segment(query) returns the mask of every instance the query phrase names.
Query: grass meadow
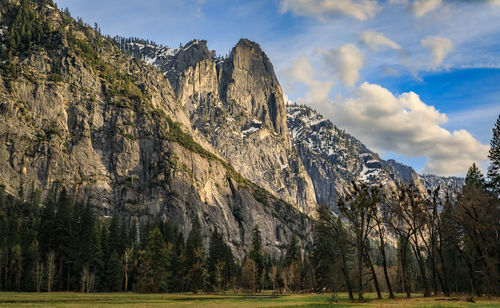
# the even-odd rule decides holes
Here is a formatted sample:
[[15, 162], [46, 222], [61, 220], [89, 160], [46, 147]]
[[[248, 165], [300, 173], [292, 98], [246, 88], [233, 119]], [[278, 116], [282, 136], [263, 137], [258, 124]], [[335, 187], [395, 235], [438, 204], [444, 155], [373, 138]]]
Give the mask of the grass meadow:
[[396, 299], [392, 300], [387, 299], [377, 300], [375, 294], [371, 293], [365, 294], [366, 302], [350, 302], [345, 292], [336, 295], [338, 302], [329, 302], [333, 294], [298, 294], [274, 296], [270, 293], [265, 292], [257, 295], [243, 294], [170, 294], [104, 293], [85, 294], [72, 292], [34, 293], [0, 292], [0, 307], [201, 307], [205, 308], [214, 307], [349, 307], [382, 307], [386, 308], [395, 307], [500, 307], [500, 298], [476, 298], [474, 303], [467, 302], [465, 297], [453, 297], [446, 299], [442, 297], [423, 298], [420, 294], [408, 299], [402, 294], [398, 294]]

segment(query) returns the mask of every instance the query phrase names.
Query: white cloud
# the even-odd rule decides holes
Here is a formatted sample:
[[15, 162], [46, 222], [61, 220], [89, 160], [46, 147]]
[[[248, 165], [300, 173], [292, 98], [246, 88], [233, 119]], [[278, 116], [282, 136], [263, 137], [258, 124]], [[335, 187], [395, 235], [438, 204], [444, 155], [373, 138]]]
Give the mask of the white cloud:
[[353, 97], [339, 102], [333, 102], [328, 111], [330, 118], [338, 125], [345, 128], [371, 147], [385, 151], [390, 151], [408, 156], [415, 157], [423, 156], [429, 158], [422, 172], [444, 175], [462, 174], [473, 162], [487, 159], [488, 146], [481, 144], [469, 133], [465, 130], [458, 130], [451, 132], [440, 126], [447, 122], [447, 116], [434, 108], [423, 103], [417, 94], [412, 92], [404, 93], [396, 97], [389, 91], [381, 86], [364, 82], [353, 94]]
[[364, 64], [364, 54], [353, 44], [347, 44], [335, 49], [326, 50], [322, 49], [318, 49], [318, 51], [323, 57], [324, 62], [336, 73], [344, 84], [348, 86], [354, 86], [359, 78], [359, 72]]
[[452, 43], [449, 39], [435, 36], [429, 37], [421, 41], [421, 45], [427, 48], [431, 51], [433, 60], [433, 65], [437, 66], [442, 63], [443, 59], [447, 56], [448, 53], [452, 51], [453, 47]]
[[[298, 103], [307, 103], [330, 119], [338, 126], [344, 128], [358, 138], [368, 146], [378, 151], [388, 151], [411, 157], [424, 157], [428, 159], [421, 172], [443, 175], [463, 175], [473, 162], [484, 162], [487, 158], [489, 147], [476, 140], [468, 131], [461, 129], [450, 132], [442, 127], [448, 120], [446, 115], [421, 101], [419, 96], [412, 92], [404, 93], [398, 96], [393, 95], [390, 91], [378, 85], [365, 82], [353, 91], [351, 98], [341, 98], [335, 101], [330, 100], [328, 96], [332, 84], [318, 81], [314, 79], [314, 69], [306, 58], [302, 58], [290, 71], [288, 77], [292, 78], [309, 86], [310, 90], [305, 98], [298, 99]], [[318, 93], [313, 92], [319, 89]]]
[[416, 0], [412, 3], [411, 7], [413, 14], [417, 17], [421, 17], [430, 12], [438, 8], [442, 5], [442, 0]]
[[306, 57], [300, 57], [293, 63], [292, 67], [284, 70], [284, 74], [288, 79], [293, 81], [302, 83], [308, 86], [309, 88], [304, 98], [297, 101], [303, 103], [324, 102], [328, 100], [328, 95], [334, 84], [333, 82], [329, 81], [321, 81], [314, 79], [314, 68]]
[[342, 14], [350, 16], [360, 20], [366, 20], [375, 16], [381, 9], [376, 0], [281, 0], [281, 11], [286, 12], [290, 11], [298, 15], [309, 16], [325, 21], [337, 15]]
[[360, 36], [360, 42], [364, 45], [371, 49], [372, 51], [376, 51], [381, 47], [389, 47], [396, 50], [401, 50], [402, 48], [401, 46], [385, 36], [381, 33], [371, 30], [367, 30], [369, 31], [364, 31]]

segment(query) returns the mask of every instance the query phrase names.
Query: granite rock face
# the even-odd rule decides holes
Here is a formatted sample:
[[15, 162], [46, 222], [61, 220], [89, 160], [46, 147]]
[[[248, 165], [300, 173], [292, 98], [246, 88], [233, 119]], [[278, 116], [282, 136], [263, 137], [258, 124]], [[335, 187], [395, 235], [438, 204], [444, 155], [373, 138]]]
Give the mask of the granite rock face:
[[288, 126], [291, 134], [292, 142], [308, 173], [313, 182], [318, 202], [334, 207], [338, 199], [349, 191], [352, 182], [364, 182], [376, 185], [382, 184], [386, 192], [393, 190], [402, 182], [414, 184], [423, 194], [425, 190], [419, 176], [411, 167], [398, 163], [393, 160], [386, 161], [381, 159], [377, 154], [371, 151], [357, 139], [337, 127], [330, 121], [308, 107], [294, 104], [288, 104], [287, 109]]
[[[155, 215], [172, 220], [187, 236], [193, 219], [198, 218], [201, 223], [206, 247], [212, 230], [216, 229], [223, 234], [237, 257], [243, 257], [251, 242], [251, 231], [257, 223], [262, 232], [263, 244], [272, 255], [278, 256], [293, 233], [303, 242], [310, 239], [312, 221], [291, 205], [267, 192], [238, 173], [230, 164], [236, 161], [227, 160], [213, 149], [209, 134], [200, 133], [201, 129], [191, 124], [194, 118], [193, 110], [204, 107], [207, 115], [213, 112], [205, 105], [220, 101], [200, 96], [190, 104], [204, 106], [190, 109], [184, 98], [179, 99], [167, 77], [155, 68], [122, 53], [112, 41], [101, 36], [91, 29], [75, 22], [53, 7], [34, 7], [38, 17], [48, 20], [53, 31], [54, 45], [37, 48], [12, 59], [23, 74], [15, 76], [4, 70], [0, 75], [0, 184], [6, 186], [6, 191], [16, 195], [22, 186], [25, 192], [35, 189], [44, 191], [63, 186], [77, 199], [85, 198], [97, 207], [100, 214], [109, 215], [117, 211], [134, 220], [143, 220]], [[219, 94], [219, 83], [213, 83], [220, 78], [208, 52], [205, 59], [193, 66], [190, 54], [171, 67], [199, 72], [197, 82], [207, 86], [202, 91]], [[286, 129], [282, 122], [274, 128], [270, 111], [262, 111], [262, 125], [269, 125], [268, 134], [277, 140], [274, 132]], [[182, 91], [189, 82], [184, 71], [178, 80]], [[85, 42], [99, 50], [95, 53], [86, 47]], [[275, 114], [284, 114], [282, 110], [274, 109]], [[195, 47], [186, 47], [185, 53]]]
[[[207, 138], [216, 151], [229, 162], [244, 176], [281, 198], [295, 205], [304, 213], [314, 212], [316, 205], [314, 187], [300, 159], [292, 148], [286, 120], [286, 110], [282, 91], [270, 61], [258, 44], [242, 38], [226, 58], [217, 58], [214, 51], [209, 51], [205, 41], [192, 41], [184, 47], [177, 49], [168, 49], [159, 46], [155, 52], [145, 50], [142, 46], [138, 47], [132, 43], [121, 48], [134, 56], [138, 56], [159, 68], [169, 79], [181, 104], [189, 115], [193, 131], [199, 132]], [[158, 56], [163, 48], [165, 56]]]
[[276, 195], [296, 205], [302, 212], [313, 214], [317, 204], [322, 203], [335, 207], [338, 199], [350, 190], [352, 181], [362, 181], [377, 185], [382, 184], [388, 193], [402, 183], [412, 183], [425, 195], [426, 190], [419, 175], [410, 167], [391, 160], [385, 161], [359, 141], [308, 107], [291, 104], [286, 107], [282, 97], [282, 91], [269, 60], [258, 44], [242, 38], [226, 58], [216, 57], [215, 52], [208, 49], [205, 41], [191, 41], [185, 47], [170, 49], [166, 47], [138, 46], [133, 43], [125, 44], [122, 49], [158, 67], [169, 79], [182, 105], [189, 115], [193, 130], [206, 137], [217, 153], [232, 163], [239, 172]]

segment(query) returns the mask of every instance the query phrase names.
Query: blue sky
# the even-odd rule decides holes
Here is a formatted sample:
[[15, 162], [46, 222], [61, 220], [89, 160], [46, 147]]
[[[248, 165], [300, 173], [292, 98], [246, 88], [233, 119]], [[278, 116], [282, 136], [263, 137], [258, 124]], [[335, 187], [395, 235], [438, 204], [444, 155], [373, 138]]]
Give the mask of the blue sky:
[[164, 45], [175, 47], [194, 38], [207, 39], [209, 47], [221, 55], [226, 55], [241, 36], [259, 42], [270, 58], [286, 95], [291, 100], [310, 105], [387, 158], [395, 158], [412, 166], [418, 171], [447, 175], [463, 175], [472, 162], [479, 162], [483, 168], [487, 166], [487, 151], [493, 125], [500, 111], [500, 0], [257, 0], [253, 1], [193, 0], [176, 1], [166, 0], [133, 1], [129, 0], [55, 0], [60, 8], [68, 7], [73, 16], [79, 16], [92, 25], [96, 21], [105, 34], [147, 38]]

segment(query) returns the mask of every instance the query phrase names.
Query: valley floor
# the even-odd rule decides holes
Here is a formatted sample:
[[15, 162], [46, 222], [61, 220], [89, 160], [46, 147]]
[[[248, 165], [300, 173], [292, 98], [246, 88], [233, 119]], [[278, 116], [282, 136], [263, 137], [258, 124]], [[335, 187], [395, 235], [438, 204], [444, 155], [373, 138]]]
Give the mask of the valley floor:
[[338, 303], [330, 303], [331, 294], [302, 294], [273, 297], [269, 292], [256, 295], [242, 294], [213, 294], [209, 295], [177, 294], [148, 294], [126, 293], [106, 293], [86, 294], [70, 292], [42, 293], [28, 293], [0, 292], [0, 307], [202, 307], [206, 308], [213, 307], [334, 307], [459, 307], [500, 307], [500, 298], [478, 298], [475, 303], [469, 303], [465, 301], [465, 297], [453, 297], [446, 300], [442, 297], [424, 298], [418, 295], [410, 299], [406, 299], [403, 294], [398, 294], [395, 300], [384, 299], [380, 300], [375, 300], [376, 294], [366, 294], [367, 301], [363, 303], [350, 303], [345, 293], [337, 294]]

